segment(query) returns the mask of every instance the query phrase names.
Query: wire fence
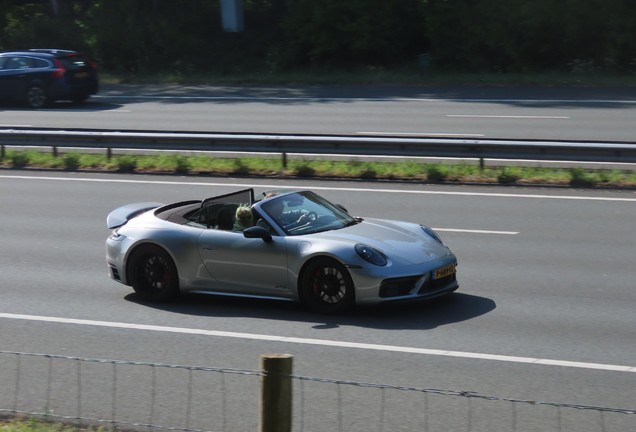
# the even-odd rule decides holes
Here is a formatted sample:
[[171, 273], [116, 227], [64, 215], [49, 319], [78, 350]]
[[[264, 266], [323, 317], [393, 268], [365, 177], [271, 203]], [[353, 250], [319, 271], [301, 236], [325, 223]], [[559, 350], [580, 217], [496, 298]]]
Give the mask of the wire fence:
[[[0, 351], [0, 415], [9, 416], [19, 415], [85, 425], [100, 425], [109, 428], [145, 431], [168, 430], [191, 432], [238, 432], [259, 430], [259, 388], [265, 371], [161, 364]], [[524, 400], [486, 396], [472, 392], [397, 386], [290, 375], [294, 384], [292, 429], [299, 432], [444, 431], [489, 431], [550, 431], [603, 432], [636, 430], [636, 410]]]

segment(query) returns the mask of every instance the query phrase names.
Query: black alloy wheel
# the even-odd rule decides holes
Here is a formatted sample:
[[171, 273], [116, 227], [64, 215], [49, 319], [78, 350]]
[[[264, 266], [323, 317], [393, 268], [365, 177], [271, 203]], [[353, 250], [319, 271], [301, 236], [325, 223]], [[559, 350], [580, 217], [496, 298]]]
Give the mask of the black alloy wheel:
[[309, 307], [318, 313], [330, 315], [340, 314], [349, 310], [353, 305], [355, 296], [353, 282], [348, 272], [344, 266], [335, 260], [328, 258], [320, 258], [310, 263], [304, 271], [300, 285], [302, 292], [302, 297]]
[[33, 85], [27, 90], [26, 97], [26, 102], [29, 107], [35, 109], [43, 108], [49, 104], [49, 100], [45, 90], [41, 86], [37, 85]]
[[130, 265], [129, 276], [130, 283], [138, 296], [147, 301], [160, 302], [164, 302], [175, 298], [179, 293], [179, 285], [177, 269], [170, 255], [163, 248], [153, 245], [143, 245], [135, 250], [129, 260]]

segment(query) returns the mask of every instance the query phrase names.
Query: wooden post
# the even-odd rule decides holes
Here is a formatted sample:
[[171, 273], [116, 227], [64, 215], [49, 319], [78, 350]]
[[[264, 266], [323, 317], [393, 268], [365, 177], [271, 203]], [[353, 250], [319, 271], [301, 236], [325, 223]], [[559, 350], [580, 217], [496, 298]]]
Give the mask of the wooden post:
[[261, 391], [259, 425], [259, 432], [291, 432], [292, 428], [292, 362], [293, 356], [288, 354], [265, 354], [260, 357], [260, 367], [264, 372], [264, 376], [261, 377]]

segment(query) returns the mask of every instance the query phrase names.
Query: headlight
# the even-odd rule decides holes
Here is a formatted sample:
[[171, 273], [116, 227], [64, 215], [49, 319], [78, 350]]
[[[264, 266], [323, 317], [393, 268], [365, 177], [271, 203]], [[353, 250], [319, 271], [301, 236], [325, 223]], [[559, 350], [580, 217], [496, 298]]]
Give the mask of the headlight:
[[127, 237], [118, 233], [118, 230], [114, 230], [110, 236], [109, 237], [110, 240], [117, 241], [122, 241]]
[[434, 230], [429, 227], [422, 225], [420, 225], [420, 226], [425, 233], [432, 238], [442, 244], [444, 244], [441, 238]]
[[375, 249], [363, 244], [355, 244], [355, 250], [361, 258], [370, 263], [379, 266], [385, 266], [387, 263], [387, 261], [383, 254]]

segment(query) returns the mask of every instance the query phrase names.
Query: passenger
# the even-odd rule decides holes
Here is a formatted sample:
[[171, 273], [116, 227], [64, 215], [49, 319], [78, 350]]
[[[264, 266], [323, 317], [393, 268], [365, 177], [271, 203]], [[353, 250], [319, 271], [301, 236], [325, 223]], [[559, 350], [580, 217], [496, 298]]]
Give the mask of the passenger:
[[245, 229], [253, 226], [253, 217], [251, 208], [246, 206], [239, 206], [236, 211], [236, 221], [233, 226], [232, 230], [240, 232], [245, 230]]

